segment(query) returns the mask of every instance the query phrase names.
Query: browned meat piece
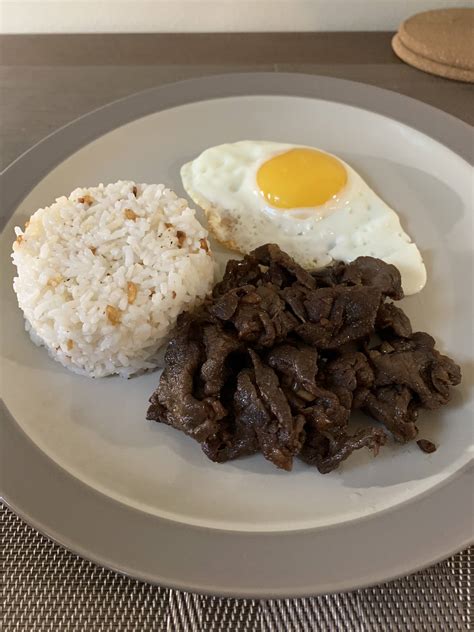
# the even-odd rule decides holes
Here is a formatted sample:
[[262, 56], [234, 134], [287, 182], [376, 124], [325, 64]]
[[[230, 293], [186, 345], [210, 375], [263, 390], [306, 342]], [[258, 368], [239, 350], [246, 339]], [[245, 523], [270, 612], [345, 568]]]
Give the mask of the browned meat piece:
[[278, 295], [277, 288], [269, 283], [258, 287], [256, 293], [259, 298], [258, 311], [259, 316], [263, 329], [263, 333], [258, 340], [258, 344], [267, 347], [272, 346], [285, 338], [294, 328], [297, 322], [294, 316], [286, 311], [284, 302]]
[[282, 469], [291, 470], [294, 455], [299, 452], [304, 437], [303, 428], [305, 420], [302, 416], [293, 416], [287, 401], [279, 386], [278, 378], [273, 370], [263, 364], [255, 352], [250, 352], [255, 369], [244, 369], [239, 373], [233, 400], [234, 419], [226, 424], [203, 444], [203, 451], [213, 460], [220, 462], [260, 450], [264, 457]]
[[258, 451], [260, 447], [257, 433], [264, 433], [264, 429], [269, 425], [271, 418], [262, 402], [259, 398], [254, 383], [254, 374], [249, 368], [241, 371], [237, 377], [236, 388], [233, 398], [234, 404], [234, 419], [222, 425], [218, 432], [203, 443], [203, 450], [210, 459], [217, 462], [224, 462], [245, 455], [252, 454]]
[[[435, 350], [434, 341], [428, 334], [411, 332], [410, 322], [401, 309], [385, 299], [402, 297], [399, 273], [394, 267], [369, 257], [362, 257], [347, 265], [338, 262], [328, 268], [309, 274], [276, 246], [268, 243], [239, 261], [229, 261], [223, 280], [214, 289], [213, 296], [191, 314], [181, 315], [166, 354], [166, 366], [157, 389], [151, 398], [147, 418], [172, 425], [200, 442], [205, 453], [212, 460], [221, 462], [258, 452], [281, 469], [291, 470], [295, 455], [315, 466], [323, 473], [333, 470], [356, 449], [368, 447], [376, 453], [387, 437], [380, 428], [370, 428], [351, 434], [349, 425], [351, 410], [361, 409], [386, 426], [398, 441], [404, 442], [417, 437], [416, 422], [419, 410], [436, 408], [449, 401], [450, 389], [461, 380], [460, 368], [452, 361]], [[432, 444], [420, 440], [420, 447], [429, 451]]]
[[243, 340], [256, 341], [264, 328], [259, 314], [260, 310], [261, 299], [257, 293], [255, 286], [249, 285], [231, 290], [217, 299], [213, 304], [209, 306], [209, 311], [213, 316], [222, 321], [228, 321], [234, 325], [236, 332]]
[[213, 289], [213, 297], [218, 297], [233, 289], [249, 284], [255, 284], [262, 278], [263, 274], [255, 258], [249, 255], [242, 260], [229, 260], [227, 264], [224, 276], [221, 282], [217, 283]]
[[396, 385], [389, 387], [376, 388], [367, 394], [362, 405], [362, 409], [374, 418], [384, 424], [392, 433], [397, 440], [404, 443], [415, 438], [418, 431], [415, 423], [418, 415], [417, 407], [413, 405], [413, 399], [410, 390], [403, 386]]
[[296, 318], [290, 313], [285, 310], [285, 303], [279, 296], [275, 286], [268, 284], [257, 286], [247, 285], [237, 290], [232, 290], [226, 294], [219, 297], [209, 310], [215, 318], [232, 323], [236, 330], [239, 340], [255, 344], [262, 347], [269, 347], [282, 340], [294, 329], [297, 323]]
[[207, 396], [213, 396], [218, 397], [223, 386], [230, 372], [230, 367], [226, 366], [226, 361], [231, 353], [240, 349], [242, 344], [235, 337], [226, 333], [220, 325], [210, 324], [203, 327], [202, 332], [206, 358], [201, 367], [200, 372], [201, 378], [204, 384], [204, 394]]
[[[232, 289], [218, 296], [210, 306], [208, 309], [211, 314], [217, 318], [224, 321], [232, 318], [236, 311], [239, 304], [239, 298], [247, 287], [246, 285], [241, 288]], [[247, 286], [251, 289], [255, 286]]]
[[401, 284], [401, 277], [400, 273], [396, 267], [381, 260], [371, 257], [358, 257], [357, 259], [346, 265], [340, 278], [340, 282], [344, 284], [368, 286], [378, 289], [382, 295], [398, 300], [403, 299], [403, 292]]
[[437, 448], [435, 444], [428, 440], [422, 439], [421, 439], [417, 441], [417, 443], [418, 447], [424, 452], [429, 454], [434, 452], [438, 449]]
[[176, 335], [171, 341], [168, 346], [165, 359], [166, 365], [157, 388], [150, 400], [150, 404], [147, 414], [147, 419], [164, 422], [181, 430], [201, 442], [216, 432], [219, 420], [225, 416], [226, 412], [219, 399], [210, 398], [198, 399], [194, 396], [194, 376], [199, 367], [202, 360], [202, 351], [200, 343], [193, 338], [192, 333], [193, 323], [186, 318], [179, 328]]
[[379, 387], [397, 385], [407, 387], [413, 395], [416, 405], [429, 409], [435, 409], [448, 402], [450, 395], [450, 387], [459, 384], [461, 379], [460, 368], [449, 358], [442, 355], [434, 349], [435, 340], [426, 333], [417, 332], [408, 339], [390, 341], [391, 352], [385, 345], [383, 352], [376, 348], [368, 351], [368, 357], [373, 367], [375, 375], [375, 385]]
[[386, 435], [382, 430], [375, 428], [364, 429], [353, 435], [346, 433], [349, 420], [350, 409], [343, 406], [336, 395], [330, 391], [319, 389], [319, 395], [313, 405], [302, 411], [308, 421], [304, 427], [306, 436], [305, 441], [299, 456], [306, 462], [316, 466], [321, 473], [326, 473], [333, 470], [355, 450], [364, 447], [369, 447], [377, 454], [379, 447], [385, 443]]
[[253, 443], [263, 451], [265, 450], [266, 458], [272, 461], [279, 460], [276, 454], [274, 459], [269, 457], [272, 457], [269, 439], [276, 437], [271, 431], [272, 416], [266, 408], [257, 390], [254, 371], [248, 369], [240, 372], [238, 376], [236, 390], [234, 396], [234, 405], [236, 426], [250, 429]]
[[382, 335], [384, 335], [388, 332], [400, 337], [407, 338], [411, 336], [412, 332], [411, 324], [405, 313], [399, 308], [392, 303], [382, 303], [377, 314], [375, 326], [378, 332]]
[[374, 373], [367, 359], [363, 353], [357, 352], [348, 352], [328, 362], [321, 374], [321, 382], [331, 391], [336, 394], [343, 406], [349, 409], [356, 409], [362, 406], [369, 389], [374, 384]]
[[294, 418], [291, 411], [288, 401], [280, 387], [279, 380], [274, 370], [262, 363], [259, 357], [254, 351], [250, 350], [251, 359], [254, 367], [256, 384], [263, 402], [274, 418], [271, 430], [274, 439], [268, 444], [270, 449], [267, 453], [262, 449], [264, 456], [281, 468], [291, 471], [293, 456], [301, 450], [302, 440], [302, 430], [304, 423], [304, 419]]
[[374, 373], [365, 355], [360, 352], [348, 352], [327, 363], [325, 371], [326, 383], [333, 387], [343, 387], [353, 391], [359, 388], [363, 387], [367, 388], [372, 386], [374, 382]]
[[254, 434], [251, 428], [247, 428], [242, 424], [235, 426], [227, 420], [223, 420], [220, 425], [219, 431], [201, 443], [202, 450], [209, 459], [217, 463], [221, 463], [241, 457], [250, 455], [259, 451], [259, 447], [258, 443], [255, 439]]
[[300, 266], [288, 255], [275, 244], [267, 244], [258, 248], [241, 260], [230, 260], [227, 264], [223, 280], [214, 287], [212, 296], [217, 297], [235, 288], [250, 284], [257, 285], [262, 282], [269, 282], [280, 288], [290, 285], [296, 280], [303, 286], [309, 288], [315, 288], [315, 282], [311, 275]]
[[334, 436], [329, 433], [309, 433], [300, 455], [303, 460], [311, 465], [315, 465], [322, 474], [328, 473], [335, 469], [356, 450], [367, 447], [373, 450], [375, 456], [378, 452], [380, 447], [386, 443], [386, 436], [383, 431], [377, 428], [369, 428], [360, 430], [353, 435], [349, 435], [345, 433], [338, 434]]
[[[318, 355], [316, 349], [305, 345], [298, 347], [288, 344], [282, 344], [274, 347], [267, 355], [267, 361], [270, 367], [278, 373], [285, 386], [307, 398], [317, 392], [317, 388], [315, 378], [317, 371], [317, 359]], [[306, 395], [301, 392], [306, 390]], [[310, 402], [313, 398], [309, 397]]]
[[315, 346], [319, 349], [335, 349], [346, 343], [368, 336], [373, 332], [375, 321], [381, 298], [381, 294], [377, 289], [366, 287], [334, 287], [332, 288], [322, 288], [312, 291], [304, 302], [309, 321], [298, 326], [295, 331], [304, 341]]
[[307, 315], [304, 304], [309, 290], [298, 284], [294, 284], [280, 290], [279, 294], [290, 308], [291, 311], [300, 321], [305, 322], [307, 319]]
[[384, 445], [386, 437], [383, 431], [375, 428], [371, 428], [361, 431], [352, 437], [346, 431], [349, 422], [350, 408], [343, 405], [334, 392], [317, 387], [316, 391], [313, 395], [313, 401], [309, 404], [300, 399], [297, 403], [292, 397], [292, 406], [298, 408], [306, 421], [304, 428], [305, 434], [305, 439], [299, 455], [304, 461], [317, 467], [321, 473], [326, 473], [334, 469], [355, 450], [364, 447], [371, 447], [376, 453], [380, 445]]
[[340, 284], [340, 279], [347, 265], [340, 261], [337, 261], [332, 264], [320, 269], [313, 271], [312, 275], [316, 282], [316, 287], [332, 287]]
[[347, 265], [342, 262], [336, 262], [330, 266], [313, 272], [312, 275], [316, 282], [318, 287], [331, 287], [339, 285], [372, 287], [378, 289], [382, 295], [398, 300], [403, 299], [403, 291], [401, 285], [401, 277], [399, 271], [395, 266], [386, 263], [382, 260], [370, 257], [359, 257]]
[[389, 342], [383, 342], [376, 348], [369, 350], [367, 354], [375, 374], [374, 387], [363, 402], [363, 409], [386, 426], [399, 441], [406, 442], [417, 436], [416, 419], [421, 408], [432, 409], [440, 407], [449, 401], [451, 387], [459, 384], [461, 377], [460, 368], [451, 360], [434, 349], [434, 340], [427, 334], [419, 332], [408, 338], [393, 339]]
[[306, 432], [313, 430], [319, 432], [332, 432], [339, 433], [347, 427], [350, 415], [350, 408], [347, 408], [341, 403], [336, 394], [327, 389], [319, 387], [314, 395], [314, 400], [301, 410], [308, 423], [305, 427]]
[[[265, 266], [278, 266], [281, 271], [286, 271], [289, 277], [293, 277], [292, 281], [296, 280], [301, 285], [308, 288], [313, 288], [316, 286], [313, 278], [310, 273], [305, 270], [294, 261], [288, 254], [284, 252], [275, 244], [266, 244], [254, 250], [251, 254], [259, 263]], [[283, 281], [290, 284], [288, 279]]]
[[[254, 358], [257, 362], [260, 384], [257, 386], [257, 380], [254, 370], [244, 370], [239, 374], [234, 399], [235, 418], [237, 427], [243, 426], [252, 429], [253, 445], [256, 444], [265, 457], [279, 467], [287, 470], [291, 469], [293, 456], [298, 450], [304, 437], [303, 432], [304, 419], [298, 416], [293, 419], [286, 402], [283, 406], [283, 415], [278, 411], [279, 419], [272, 413], [269, 406], [264, 404], [263, 397], [270, 397], [273, 389], [276, 393], [276, 401], [283, 402], [282, 395], [273, 376], [262, 375], [262, 365]], [[278, 408], [278, 404], [274, 401], [273, 408]]]

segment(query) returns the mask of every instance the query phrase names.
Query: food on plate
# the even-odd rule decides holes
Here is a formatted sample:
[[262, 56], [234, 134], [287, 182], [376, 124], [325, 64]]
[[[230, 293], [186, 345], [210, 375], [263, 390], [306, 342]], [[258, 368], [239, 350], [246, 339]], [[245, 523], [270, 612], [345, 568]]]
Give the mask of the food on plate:
[[155, 367], [157, 350], [168, 336], [180, 312], [191, 309], [210, 292], [214, 278], [214, 264], [206, 232], [184, 200], [163, 185], [136, 184], [130, 181], [120, 181], [113, 184], [76, 189], [67, 197], [60, 197], [50, 206], [36, 210], [22, 230], [17, 227], [12, 257], [17, 269], [14, 286], [20, 308], [23, 312], [27, 329], [35, 342], [46, 347], [52, 357], [71, 370], [92, 377], [100, 377], [115, 373], [126, 376]]
[[417, 443], [418, 447], [424, 452], [429, 454], [435, 452], [437, 448], [436, 449], [436, 445], [432, 442], [428, 440], [424, 439], [421, 439], [417, 441]]
[[419, 250], [402, 228], [396, 212], [377, 196], [352, 167], [337, 157], [315, 148], [261, 141], [243, 141], [209, 148], [181, 168], [183, 186], [194, 202], [203, 208], [207, 216], [210, 228], [216, 239], [233, 249], [245, 254], [267, 241], [274, 241], [303, 267], [310, 270], [323, 267], [334, 261], [350, 262], [360, 256], [376, 257], [396, 266], [401, 274], [404, 293], [408, 295], [420, 291], [426, 283], [426, 270]]
[[372, 257], [360, 257], [348, 264], [340, 262], [310, 273], [299, 265], [276, 245], [268, 244], [258, 248], [241, 261], [229, 260], [223, 280], [214, 287], [212, 297], [191, 313], [184, 313], [179, 317], [177, 329], [167, 348], [164, 373], [150, 400], [147, 418], [173, 426], [201, 443], [203, 451], [213, 461], [221, 462], [258, 452], [280, 468], [291, 470], [294, 457], [299, 457], [324, 473], [332, 471], [357, 448], [368, 447], [376, 453], [387, 437], [381, 427], [368, 427], [350, 432], [349, 421], [351, 411], [358, 409], [367, 413], [387, 428], [397, 441], [404, 443], [417, 437], [416, 421], [420, 410], [437, 408], [447, 403], [450, 397], [450, 388], [461, 381], [460, 369], [452, 360], [437, 351], [432, 337], [422, 332], [413, 333], [409, 319], [394, 302], [403, 297], [400, 274], [395, 266]]

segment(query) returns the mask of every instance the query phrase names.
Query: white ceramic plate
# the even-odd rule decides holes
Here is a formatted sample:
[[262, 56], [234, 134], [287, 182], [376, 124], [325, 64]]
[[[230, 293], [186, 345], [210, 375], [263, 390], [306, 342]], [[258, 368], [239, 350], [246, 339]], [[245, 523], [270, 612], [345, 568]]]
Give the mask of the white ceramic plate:
[[[347, 589], [415, 570], [468, 544], [472, 536], [468, 468], [472, 453], [472, 278], [473, 266], [471, 169], [467, 161], [473, 136], [467, 125], [428, 106], [388, 92], [340, 80], [299, 75], [236, 75], [189, 81], [141, 93], [97, 111], [60, 130], [19, 159], [3, 174], [2, 290], [2, 495], [7, 503], [33, 525], [66, 546], [105, 565], [148, 580], [187, 589], [237, 595], [296, 595]], [[93, 381], [70, 373], [29, 341], [11, 286], [14, 271], [9, 259], [14, 225], [23, 223], [35, 209], [80, 186], [127, 179], [143, 182], [164, 182], [182, 194], [178, 168], [207, 147], [241, 139], [263, 139], [312, 145], [339, 155], [356, 169], [368, 183], [402, 217], [402, 223], [421, 249], [428, 269], [428, 283], [421, 293], [402, 302], [416, 329], [425, 329], [436, 337], [439, 347], [461, 363], [465, 379], [447, 408], [422, 415], [419, 434], [441, 446], [434, 455], [423, 454], [415, 444], [385, 447], [376, 460], [365, 450], [354, 455], [338, 470], [325, 476], [299, 462], [291, 474], [279, 471], [258, 455], [218, 466], [208, 461], [196, 443], [171, 428], [145, 420], [148, 399], [159, 380], [157, 372], [127, 381], [117, 377]]]

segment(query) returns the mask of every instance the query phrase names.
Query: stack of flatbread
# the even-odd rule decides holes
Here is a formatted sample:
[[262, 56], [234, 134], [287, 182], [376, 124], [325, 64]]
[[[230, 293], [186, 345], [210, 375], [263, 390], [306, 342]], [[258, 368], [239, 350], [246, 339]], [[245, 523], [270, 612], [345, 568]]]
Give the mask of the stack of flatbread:
[[467, 82], [474, 82], [474, 9], [464, 8], [454, 8], [423, 12], [412, 17], [403, 22], [392, 41], [393, 50], [403, 61], [419, 69], [429, 73], [456, 80]]

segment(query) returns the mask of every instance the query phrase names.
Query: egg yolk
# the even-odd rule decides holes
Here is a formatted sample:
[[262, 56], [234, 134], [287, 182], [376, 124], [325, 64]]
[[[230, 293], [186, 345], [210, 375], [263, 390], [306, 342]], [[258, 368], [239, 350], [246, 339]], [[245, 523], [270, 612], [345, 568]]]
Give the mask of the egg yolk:
[[347, 182], [347, 173], [342, 163], [334, 157], [314, 149], [300, 148], [295, 148], [271, 158], [260, 166], [257, 175], [257, 184], [261, 194], [271, 206], [283, 209], [312, 207], [321, 205], [337, 195]]

